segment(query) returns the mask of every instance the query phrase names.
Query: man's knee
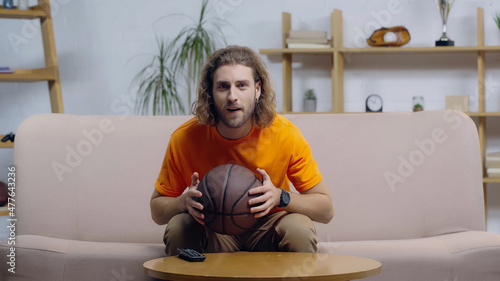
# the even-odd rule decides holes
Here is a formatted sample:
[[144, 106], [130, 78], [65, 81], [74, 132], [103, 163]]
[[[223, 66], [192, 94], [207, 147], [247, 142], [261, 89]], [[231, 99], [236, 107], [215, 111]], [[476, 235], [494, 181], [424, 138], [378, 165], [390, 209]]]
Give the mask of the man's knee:
[[166, 227], [164, 235], [163, 240], [166, 246], [165, 251], [168, 256], [175, 255], [177, 254], [176, 249], [179, 248], [192, 248], [196, 250], [200, 250], [201, 243], [204, 231], [203, 226], [198, 223], [194, 220], [190, 214], [186, 213], [182, 213], [174, 216], [170, 220]]
[[280, 249], [281, 250], [293, 252], [311, 252], [315, 253], [317, 250], [317, 239], [316, 230], [313, 223], [310, 218], [301, 214], [293, 213], [287, 215], [281, 219], [276, 228], [279, 235], [283, 238], [279, 245]]
[[182, 236], [186, 229], [187, 229], [192, 226], [192, 221], [191, 216], [187, 213], [180, 213], [182, 214], [178, 214], [171, 218], [166, 227], [164, 237], [164, 242], [167, 237], [169, 237], [174, 238], [178, 236]]

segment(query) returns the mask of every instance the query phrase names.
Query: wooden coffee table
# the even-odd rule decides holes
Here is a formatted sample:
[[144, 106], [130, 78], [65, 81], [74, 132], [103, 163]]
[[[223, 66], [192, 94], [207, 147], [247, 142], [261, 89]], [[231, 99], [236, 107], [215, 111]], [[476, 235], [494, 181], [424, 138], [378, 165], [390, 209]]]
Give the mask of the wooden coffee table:
[[207, 253], [205, 262], [189, 262], [181, 259], [176, 256], [161, 258], [148, 261], [144, 263], [145, 272], [148, 276], [156, 278], [176, 281], [189, 280], [207, 280], [242, 281], [257, 280], [262, 281], [267, 280], [271, 281], [282, 280], [308, 280], [312, 281], [333, 280], [349, 280], [365, 278], [379, 274], [381, 270], [381, 263], [371, 259], [349, 256], [323, 254], [276, 252], [239, 252], [237, 253]]

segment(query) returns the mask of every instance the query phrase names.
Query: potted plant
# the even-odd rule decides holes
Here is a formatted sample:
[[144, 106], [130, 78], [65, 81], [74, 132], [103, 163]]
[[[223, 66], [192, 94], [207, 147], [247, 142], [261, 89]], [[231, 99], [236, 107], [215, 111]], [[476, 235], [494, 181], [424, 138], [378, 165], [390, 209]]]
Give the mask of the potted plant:
[[315, 112], [316, 110], [316, 108], [317, 100], [313, 89], [307, 89], [304, 95], [304, 111], [307, 112]]
[[169, 47], [166, 46], [164, 41], [157, 38], [158, 54], [154, 56], [150, 64], [143, 68], [136, 76], [132, 82], [134, 84], [138, 84], [138, 92], [136, 102], [136, 109], [139, 114], [146, 115], [150, 113], [154, 115], [175, 115], [180, 113], [184, 114], [185, 110], [178, 94], [175, 74], [168, 65], [168, 62], [171, 57]]
[[158, 53], [150, 64], [143, 68], [132, 81], [139, 85], [136, 103], [137, 111], [144, 115], [151, 112], [153, 115], [186, 114], [183, 104], [190, 108], [192, 97], [196, 96], [194, 92], [196, 80], [206, 60], [216, 49], [216, 43], [221, 42], [225, 44], [225, 38], [220, 27], [212, 20], [207, 19], [207, 10], [208, 0], [203, 0], [199, 18], [194, 20], [192, 25], [185, 26], [172, 41], [158, 40]]
[[413, 99], [413, 112], [423, 111], [424, 109], [424, 100], [423, 96], [414, 96]]

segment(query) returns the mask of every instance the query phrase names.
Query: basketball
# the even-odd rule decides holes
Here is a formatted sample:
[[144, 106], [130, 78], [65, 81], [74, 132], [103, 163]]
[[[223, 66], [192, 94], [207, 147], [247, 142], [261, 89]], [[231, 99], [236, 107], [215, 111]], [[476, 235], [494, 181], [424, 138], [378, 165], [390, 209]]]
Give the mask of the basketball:
[[196, 200], [204, 206], [202, 212], [205, 217], [204, 221], [206, 226], [211, 230], [220, 234], [235, 235], [241, 234], [251, 229], [258, 221], [250, 211], [251, 206], [247, 203], [249, 199], [260, 196], [260, 194], [250, 195], [247, 192], [254, 187], [262, 186], [262, 182], [257, 178], [253, 172], [243, 166], [231, 164], [225, 164], [214, 168], [207, 173], [201, 180], [197, 188], [203, 195]]

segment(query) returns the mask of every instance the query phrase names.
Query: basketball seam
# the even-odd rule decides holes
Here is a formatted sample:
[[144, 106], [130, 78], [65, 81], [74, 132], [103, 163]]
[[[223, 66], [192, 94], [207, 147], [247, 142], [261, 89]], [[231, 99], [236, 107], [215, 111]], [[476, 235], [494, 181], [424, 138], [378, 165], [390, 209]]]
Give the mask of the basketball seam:
[[[204, 182], [205, 188], [207, 191], [208, 198], [210, 201], [212, 205], [212, 209], [214, 205], [215, 206], [214, 198], [213, 198], [211, 190], [210, 192], [210, 187], [208, 185], [207, 178], [206, 176], [203, 178]], [[205, 224], [210, 224], [214, 221], [215, 217], [216, 216], [212, 216], [212, 218], [209, 222], [205, 221]], [[208, 210], [209, 213], [213, 213], [211, 212], [209, 212]], [[206, 212], [207, 212], [207, 211], [203, 211]]]
[[[234, 210], [235, 207], [244, 196], [252, 187], [258, 179], [257, 177], [254, 177], [254, 181], [247, 187], [246, 192], [241, 195], [238, 199], [239, 200], [236, 200], [231, 209], [230, 218], [233, 224], [238, 227], [245, 230], [249, 230], [252, 228], [246, 228], [241, 226], [237, 224], [233, 217], [234, 216], [232, 210]], [[251, 212], [249, 213], [244, 213], [247, 214], [252, 214]]]
[[[225, 207], [226, 195], [227, 190], [227, 186], [229, 182], [229, 178], [234, 165], [231, 165], [226, 175], [224, 187], [223, 191], [222, 206], [222, 211], [224, 212]], [[221, 221], [222, 225], [222, 230], [223, 234], [226, 234], [225, 227], [225, 222], [224, 217]]]

